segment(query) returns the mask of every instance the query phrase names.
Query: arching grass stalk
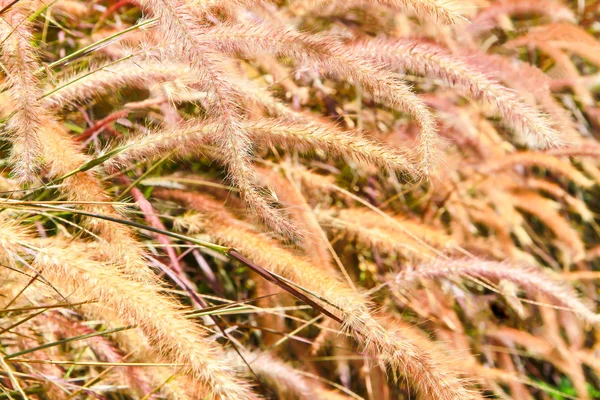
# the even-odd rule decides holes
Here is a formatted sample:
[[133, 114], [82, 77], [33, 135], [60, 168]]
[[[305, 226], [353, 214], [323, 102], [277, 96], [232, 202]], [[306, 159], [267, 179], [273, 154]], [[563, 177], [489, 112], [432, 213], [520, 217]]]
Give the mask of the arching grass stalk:
[[[97, 218], [108, 221], [122, 224], [156, 233], [165, 235], [180, 240], [190, 242], [196, 245], [219, 253], [239, 262], [258, 274], [268, 281], [278, 286], [293, 296], [329, 317], [337, 322], [342, 323], [341, 319], [330, 312], [315, 301], [301, 292], [289, 283], [277, 275], [258, 265], [242, 255], [234, 248], [219, 245], [184, 235], [156, 228], [132, 221], [95, 213], [79, 210], [47, 205], [45, 206], [40, 205], [36, 206], [28, 206], [34, 208], [47, 208], [80, 215], [93, 218]], [[11, 202], [11, 206], [18, 205]]]

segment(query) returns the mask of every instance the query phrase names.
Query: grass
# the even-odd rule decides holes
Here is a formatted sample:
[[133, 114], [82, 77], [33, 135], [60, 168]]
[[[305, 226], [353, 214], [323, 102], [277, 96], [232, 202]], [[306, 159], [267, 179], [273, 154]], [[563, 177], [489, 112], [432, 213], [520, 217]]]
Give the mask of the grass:
[[597, 5], [568, 1], [449, 2], [433, 0], [275, 1], [108, 0], [99, 2], [57, 0], [50, 3], [0, 0], [0, 155], [3, 167], [0, 177], [0, 398], [15, 399], [318, 399], [594, 399], [600, 382], [600, 359], [597, 354], [600, 182], [598, 133], [599, 11]]

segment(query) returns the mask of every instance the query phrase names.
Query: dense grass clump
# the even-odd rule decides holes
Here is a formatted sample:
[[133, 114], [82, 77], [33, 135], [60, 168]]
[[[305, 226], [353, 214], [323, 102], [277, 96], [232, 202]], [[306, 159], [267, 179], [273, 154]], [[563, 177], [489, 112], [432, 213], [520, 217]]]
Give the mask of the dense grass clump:
[[582, 2], [445, 0], [237, 0], [134, 0], [78, 1], [0, 0], [0, 154], [2, 158], [0, 226], [0, 398], [19, 399], [443, 399], [599, 399], [600, 376], [598, 290], [600, 163], [599, 127], [600, 7]]

